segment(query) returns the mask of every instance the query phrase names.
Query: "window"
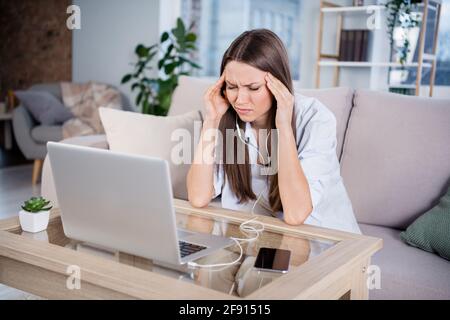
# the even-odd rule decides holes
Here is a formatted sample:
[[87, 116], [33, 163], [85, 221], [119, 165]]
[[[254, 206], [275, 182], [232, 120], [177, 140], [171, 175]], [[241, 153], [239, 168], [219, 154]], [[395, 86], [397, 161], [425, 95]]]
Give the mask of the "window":
[[182, 18], [189, 26], [192, 22], [196, 23], [194, 29], [199, 37], [198, 41], [199, 49], [197, 59], [203, 68], [197, 72], [197, 76], [218, 76], [223, 54], [233, 40], [243, 32], [250, 29], [265, 28], [272, 30], [282, 39], [287, 49], [290, 60], [292, 75], [294, 79], [299, 79], [300, 59], [300, 40], [298, 34], [294, 31], [299, 30], [300, 12], [300, 0], [280, 0], [276, 1], [268, 0], [182, 0]]
[[438, 43], [437, 58], [437, 66], [436, 81], [436, 85], [446, 86], [450, 86], [450, 0], [444, 0], [442, 5], [440, 23]]
[[[438, 43], [436, 55], [437, 57], [437, 65], [435, 83], [436, 86], [450, 86], [450, 0], [443, 0], [442, 4], [438, 38]], [[436, 10], [431, 10], [428, 17], [427, 30], [425, 40], [425, 46], [424, 51], [431, 54], [434, 40], [433, 30], [435, 30], [436, 16]], [[429, 85], [430, 83], [431, 68], [423, 68], [423, 74], [422, 85]], [[417, 68], [408, 68], [409, 72], [408, 78], [406, 82], [410, 84], [415, 82], [417, 72]], [[414, 61], [418, 61], [418, 50], [416, 50], [414, 57]]]

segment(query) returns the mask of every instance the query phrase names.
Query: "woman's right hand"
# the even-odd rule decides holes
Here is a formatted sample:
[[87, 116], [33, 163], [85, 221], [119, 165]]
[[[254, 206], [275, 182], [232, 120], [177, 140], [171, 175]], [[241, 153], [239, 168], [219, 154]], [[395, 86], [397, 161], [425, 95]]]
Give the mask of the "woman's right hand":
[[225, 75], [223, 74], [216, 83], [207, 90], [204, 96], [205, 110], [205, 121], [214, 121], [219, 122], [224, 114], [225, 114], [229, 107], [229, 101], [225, 98], [221, 96], [221, 89], [225, 80]]

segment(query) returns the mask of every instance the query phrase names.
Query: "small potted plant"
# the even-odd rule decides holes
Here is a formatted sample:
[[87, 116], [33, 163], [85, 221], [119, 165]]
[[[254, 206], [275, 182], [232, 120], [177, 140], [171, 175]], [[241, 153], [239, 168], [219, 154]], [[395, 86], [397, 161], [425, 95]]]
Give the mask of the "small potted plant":
[[46, 229], [49, 221], [49, 213], [52, 206], [48, 207], [50, 201], [48, 201], [42, 197], [31, 197], [29, 200], [25, 201], [23, 206], [20, 207], [24, 210], [19, 211], [19, 218], [21, 226], [23, 231], [34, 233], [40, 232]]
[[[136, 105], [142, 107], [142, 113], [162, 116], [166, 116], [170, 107], [173, 93], [178, 84], [179, 77], [189, 75], [193, 69], [200, 69], [201, 67], [191, 60], [191, 55], [197, 51], [196, 41], [198, 36], [193, 32], [194, 24], [191, 24], [188, 29], [181, 18], [178, 18], [176, 27], [169, 32], [163, 32], [159, 42], [148, 47], [142, 44], [138, 44], [135, 49], [138, 60], [135, 64], [133, 72], [125, 75], [121, 81], [121, 85], [132, 81], [131, 91], [138, 89], [139, 92], [136, 97]], [[155, 59], [159, 60], [157, 64], [160, 71], [157, 78], [151, 77], [154, 61]]]

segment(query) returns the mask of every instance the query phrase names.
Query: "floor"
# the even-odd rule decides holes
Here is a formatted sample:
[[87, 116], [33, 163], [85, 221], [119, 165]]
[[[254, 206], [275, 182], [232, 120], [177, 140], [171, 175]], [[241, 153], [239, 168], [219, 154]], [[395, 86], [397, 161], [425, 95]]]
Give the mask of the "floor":
[[31, 182], [32, 170], [33, 166], [29, 164], [24, 165], [14, 166], [0, 169], [0, 219], [4, 219], [12, 216], [17, 215], [23, 202], [32, 196], [36, 196], [40, 195], [40, 184], [32, 186]]
[[0, 284], [0, 301], [3, 300], [42, 300], [42, 298], [19, 290], [5, 286]]
[[0, 137], [0, 168], [4, 168], [23, 164], [29, 164], [33, 162], [34, 161], [28, 160], [26, 159], [20, 150], [14, 138], [13, 137], [12, 145], [12, 149], [10, 150], [5, 150], [4, 145], [3, 137]]
[[12, 148], [9, 150], [5, 150], [3, 141], [0, 136], [0, 219], [2, 219], [16, 215], [17, 215], [20, 209], [20, 205], [28, 198], [40, 194], [40, 185], [34, 186], [31, 185], [32, 168], [33, 161], [26, 159], [20, 150], [14, 138], [13, 139]]
[[[28, 164], [20, 164], [21, 165], [9, 166], [0, 168], [0, 219], [3, 219], [18, 215], [20, 209], [20, 205], [27, 199], [32, 196], [40, 195], [40, 184], [32, 186], [31, 181], [32, 169], [32, 165]], [[19, 300], [40, 299], [39, 297], [11, 288], [0, 284], [0, 300]], [[6, 156], [4, 151], [2, 148], [2, 161], [4, 160], [3, 164], [7, 163], [10, 164], [18, 160], [19, 164], [21, 162], [20, 156]]]

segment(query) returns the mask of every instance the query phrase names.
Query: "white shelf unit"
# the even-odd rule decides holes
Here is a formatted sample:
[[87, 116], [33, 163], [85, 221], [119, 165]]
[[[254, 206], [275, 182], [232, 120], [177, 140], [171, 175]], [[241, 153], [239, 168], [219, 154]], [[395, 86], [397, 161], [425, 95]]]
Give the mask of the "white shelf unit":
[[[418, 6], [423, 7], [423, 18], [420, 30], [419, 44], [418, 48], [419, 52], [417, 62], [402, 64], [377, 58], [376, 52], [372, 57], [372, 61], [363, 62], [343, 61], [339, 61], [339, 57], [340, 39], [344, 16], [351, 14], [368, 14], [377, 10], [382, 11], [386, 10], [385, 5], [351, 6], [341, 6], [325, 0], [321, 0], [318, 39], [318, 44], [316, 70], [316, 88], [320, 88], [322, 67], [334, 67], [333, 86], [339, 86], [341, 68], [371, 68], [371, 83], [378, 83], [383, 74], [380, 70], [384, 68], [386, 73], [389, 68], [411, 67], [417, 68], [416, 85], [393, 85], [387, 84], [387, 88], [415, 88], [415, 95], [419, 95], [423, 72], [422, 68], [431, 68], [430, 88], [429, 92], [430, 98], [433, 94], [433, 90], [436, 71], [436, 49], [442, 0], [425, 0]], [[327, 14], [337, 14], [336, 53], [328, 54], [322, 52], [323, 44], [323, 31], [324, 19]], [[437, 22], [435, 26], [432, 53], [430, 54], [424, 52], [428, 12], [435, 9]], [[377, 46], [373, 45], [371, 50], [377, 50]], [[380, 34], [377, 37], [379, 42]], [[382, 37], [387, 37], [385, 33]]]
[[412, 85], [405, 84], [401, 84], [399, 85], [390, 85], [389, 87], [393, 88], [404, 89], [414, 89], [416, 88], [415, 85], [411, 84]]
[[368, 10], [386, 10], [385, 6], [379, 5], [371, 5], [367, 6], [357, 6], [337, 7], [323, 7], [321, 8], [321, 12], [326, 13], [343, 13], [364, 12], [368, 12]]
[[[379, 67], [402, 67], [402, 65], [402, 64], [394, 62], [364, 62], [342, 61], [319, 61], [319, 65], [322, 67], [360, 67], [364, 68]], [[403, 65], [405, 67], [418, 67], [420, 63], [407, 63]], [[423, 67], [431, 68], [433, 64], [429, 63], [423, 63], [422, 66]]]

